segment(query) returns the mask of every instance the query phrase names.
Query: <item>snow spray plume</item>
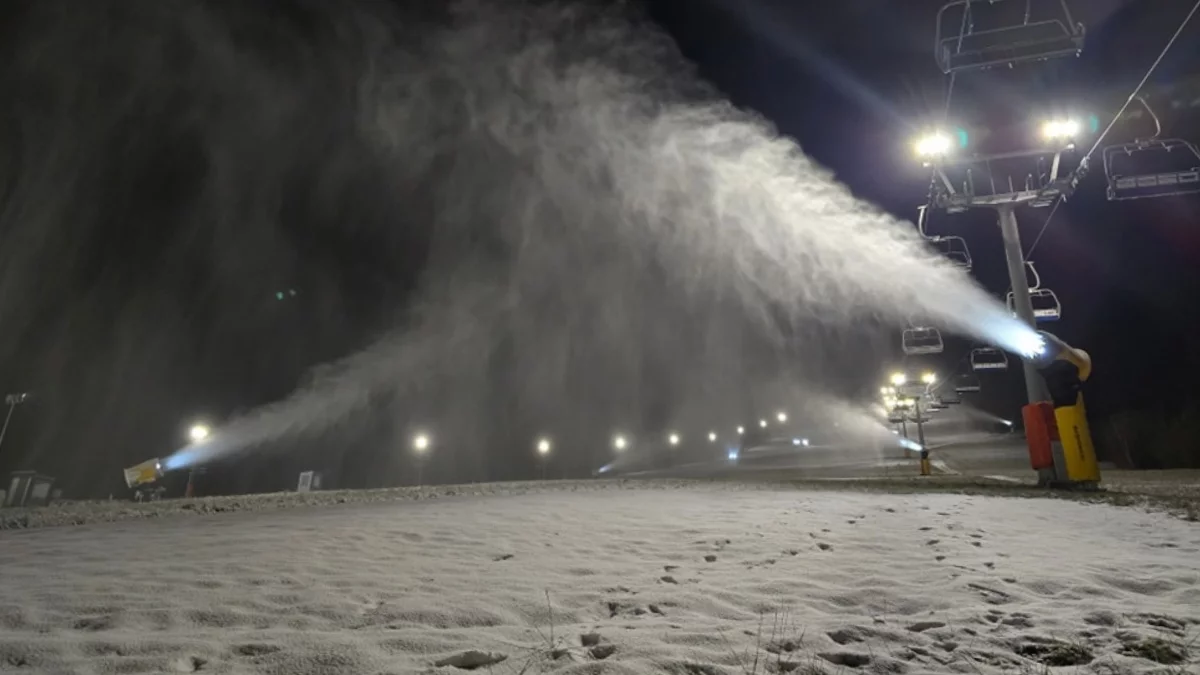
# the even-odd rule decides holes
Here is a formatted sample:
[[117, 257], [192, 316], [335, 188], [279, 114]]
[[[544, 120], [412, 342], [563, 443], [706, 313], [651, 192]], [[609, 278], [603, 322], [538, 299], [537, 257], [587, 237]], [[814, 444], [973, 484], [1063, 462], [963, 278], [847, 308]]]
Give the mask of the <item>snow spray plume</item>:
[[[362, 134], [375, 141], [397, 184], [417, 185], [410, 208], [433, 225], [432, 253], [421, 310], [396, 334], [339, 363], [285, 401], [231, 423], [207, 446], [189, 449], [171, 461], [183, 465], [290, 434], [320, 430], [337, 423], [378, 396], [399, 396], [398, 411], [421, 407], [429, 424], [452, 431], [459, 443], [479, 447], [532, 430], [548, 419], [567, 429], [583, 428], [602, 445], [615, 424], [665, 422], [671, 412], [644, 413], [662, 401], [717, 411], [730, 390], [741, 391], [757, 376], [742, 360], [755, 339], [744, 336], [748, 321], [770, 341], [782, 341], [789, 325], [844, 325], [870, 318], [901, 325], [911, 317], [1019, 350], [1031, 339], [1027, 330], [961, 272], [922, 246], [910, 223], [900, 221], [859, 199], [765, 122], [733, 107], [693, 78], [668, 39], [624, 11], [579, 5], [466, 2], [455, 5], [443, 24], [411, 40], [377, 44], [357, 88]], [[477, 420], [488, 415], [508, 421], [490, 427]]]

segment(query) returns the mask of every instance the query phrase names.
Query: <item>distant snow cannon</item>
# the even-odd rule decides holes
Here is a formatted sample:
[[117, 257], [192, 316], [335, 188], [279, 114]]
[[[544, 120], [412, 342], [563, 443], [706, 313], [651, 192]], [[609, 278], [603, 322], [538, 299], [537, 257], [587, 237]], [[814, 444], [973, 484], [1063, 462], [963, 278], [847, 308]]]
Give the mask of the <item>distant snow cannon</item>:
[[1051, 401], [1028, 404], [1022, 411], [1032, 466], [1039, 474], [1041, 484], [1058, 487], [1096, 489], [1101, 478], [1082, 394], [1082, 385], [1092, 374], [1092, 360], [1085, 350], [1072, 347], [1056, 336], [1040, 330], [1046, 349], [1031, 361], [1045, 380]]
[[162, 463], [159, 458], [153, 458], [128, 468], [124, 469], [124, 475], [125, 481], [128, 487], [135, 490], [155, 483], [164, 475]]

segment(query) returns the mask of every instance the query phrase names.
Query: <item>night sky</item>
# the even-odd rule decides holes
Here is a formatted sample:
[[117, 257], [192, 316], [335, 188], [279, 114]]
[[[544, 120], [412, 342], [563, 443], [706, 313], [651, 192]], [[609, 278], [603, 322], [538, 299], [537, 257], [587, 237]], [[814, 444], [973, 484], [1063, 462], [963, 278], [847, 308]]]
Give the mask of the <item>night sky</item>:
[[[415, 203], [424, 185], [393, 185], [353, 133], [356, 89], [343, 75], [366, 67], [351, 57], [335, 62], [316, 46], [339, 40], [338, 28], [304, 0], [212, 9], [228, 26], [235, 52], [192, 50], [183, 36], [194, 2], [46, 0], [0, 7], [0, 73], [4, 158], [0, 165], [0, 380], [7, 391], [32, 393], [16, 412], [0, 451], [0, 471], [31, 467], [58, 477], [67, 494], [93, 497], [122, 492], [118, 469], [178, 447], [193, 419], [219, 422], [289, 394], [312, 367], [358, 350], [407, 319], [415, 288], [429, 271], [431, 236]], [[946, 81], [931, 56], [936, 1], [647, 0], [650, 14], [706, 78], [739, 106], [762, 114], [863, 197], [908, 220], [925, 197], [928, 176], [910, 155], [911, 136], [944, 113]], [[1194, 399], [1200, 368], [1200, 197], [1113, 204], [1104, 200], [1101, 173], [1096, 171], [1073, 200], [1058, 211], [1034, 257], [1043, 280], [1063, 302], [1063, 321], [1052, 329], [1092, 354], [1097, 365], [1088, 396], [1094, 419], [1131, 409], [1182, 410]], [[1191, 0], [1088, 0], [1072, 6], [1089, 31], [1083, 58], [957, 78], [948, 119], [982, 138], [1005, 138], [1059, 106], [1091, 109], [1106, 124], [1192, 5]], [[300, 463], [242, 461], [239, 469], [213, 467], [212, 490], [279, 489], [294, 481], [294, 469], [321, 465], [348, 487], [392, 483], [411, 469], [395, 439], [406, 437], [386, 419], [370, 418], [355, 429], [307, 443]], [[1170, 134], [1200, 139], [1200, 105], [1171, 106], [1200, 98], [1200, 20], [1188, 28], [1147, 89]], [[998, 230], [987, 213], [934, 218], [933, 230], [967, 238], [980, 282], [999, 295], [1008, 288]], [[848, 389], [867, 390], [900, 356], [899, 335], [870, 335], [871, 344], [894, 344], [892, 362], [848, 363]], [[991, 385], [979, 404], [1011, 417], [1023, 394], [1017, 368]], [[470, 477], [513, 478], [533, 470], [528, 460], [504, 471], [485, 460]], [[1023, 211], [1022, 236], [1028, 249], [1046, 214]], [[970, 344], [950, 339], [941, 367], [950, 372]], [[1134, 132], [1119, 123], [1110, 141], [1127, 141]], [[274, 227], [254, 229], [245, 222], [263, 215]], [[216, 117], [236, 131], [213, 136]], [[337, 167], [334, 183], [317, 174]]]

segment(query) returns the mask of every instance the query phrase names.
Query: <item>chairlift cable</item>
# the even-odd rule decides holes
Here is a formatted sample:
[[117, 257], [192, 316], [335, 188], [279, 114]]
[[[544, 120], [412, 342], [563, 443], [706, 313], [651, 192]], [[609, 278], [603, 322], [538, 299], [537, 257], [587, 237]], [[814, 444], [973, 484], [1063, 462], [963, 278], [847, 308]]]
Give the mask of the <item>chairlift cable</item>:
[[1088, 161], [1103, 141], [1108, 132], [1112, 129], [1131, 103], [1139, 97], [1141, 91], [1183, 31], [1200, 9], [1200, 0], [1197, 2], [1183, 20], [1156, 59], [1152, 64], [1136, 87], [1084, 157], [1084, 161]]
[[[1098, 137], [1093, 145], [1081, 160], [1081, 166], [1086, 166], [1107, 135], [1125, 112], [1133, 101], [1139, 99], [1141, 91], [1179, 37], [1193, 18], [1200, 10], [1200, 0], [1195, 4], [1179, 25], [1174, 33], [1125, 102]], [[1026, 259], [1031, 256], [1051, 222], [1054, 214], [1064, 199], [1059, 196], [1034, 240], [1033, 244], [1025, 255]]]

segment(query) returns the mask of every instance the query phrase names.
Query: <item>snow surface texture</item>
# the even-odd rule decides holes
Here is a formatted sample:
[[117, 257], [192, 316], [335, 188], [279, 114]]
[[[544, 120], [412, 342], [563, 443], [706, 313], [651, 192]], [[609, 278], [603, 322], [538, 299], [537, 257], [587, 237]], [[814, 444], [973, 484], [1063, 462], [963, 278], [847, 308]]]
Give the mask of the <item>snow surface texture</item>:
[[0, 673], [352, 673], [465, 672], [458, 666], [489, 663], [482, 672], [651, 673], [699, 674], [757, 672], [844, 673], [1038, 673], [1049, 664], [1099, 673], [1200, 672], [1194, 640], [1200, 629], [1200, 527], [1162, 514], [1054, 500], [708, 488], [538, 493], [198, 515], [0, 533]]

